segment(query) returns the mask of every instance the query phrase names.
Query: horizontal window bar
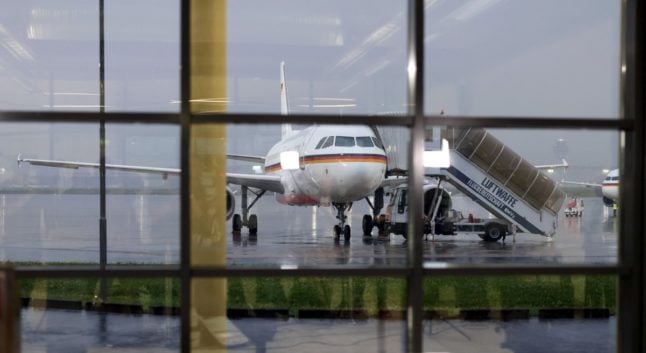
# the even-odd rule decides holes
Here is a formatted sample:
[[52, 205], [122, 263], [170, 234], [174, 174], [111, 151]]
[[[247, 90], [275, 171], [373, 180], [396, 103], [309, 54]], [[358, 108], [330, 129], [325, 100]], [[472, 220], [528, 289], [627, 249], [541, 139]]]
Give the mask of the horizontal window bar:
[[631, 273], [631, 268], [628, 266], [604, 266], [584, 265], [546, 266], [515, 266], [511, 265], [463, 266], [445, 266], [442, 264], [438, 264], [424, 267], [424, 275], [429, 276], [451, 276], [455, 275], [478, 276], [538, 275], [626, 275]]
[[559, 128], [586, 129], [607, 129], [630, 130], [634, 129], [634, 120], [622, 119], [593, 119], [581, 117], [579, 118], [573, 118], [529, 117], [525, 118], [521, 117], [506, 117], [484, 116], [479, 117], [469, 116], [426, 116], [426, 124], [437, 126], [457, 126], [472, 127], [495, 128], [530, 128], [553, 129]]
[[262, 113], [254, 114], [243, 113], [237, 114], [196, 114], [192, 115], [192, 123], [197, 124], [224, 123], [249, 124], [257, 123], [266, 124], [294, 123], [307, 124], [364, 124], [404, 126], [408, 126], [412, 125], [413, 118], [409, 116], [354, 115], [341, 116], [329, 115], [297, 114], [282, 115], [278, 114], [266, 114]]
[[46, 112], [12, 111], [0, 111], [0, 122], [50, 122], [73, 123], [96, 123], [105, 118], [106, 122], [111, 123], [130, 123], [171, 124], [180, 124], [180, 114], [162, 113], [125, 113], [75, 112], [56, 111]]
[[[501, 128], [541, 128], [604, 129], [630, 130], [634, 129], [634, 120], [626, 119], [599, 119], [563, 117], [511, 117], [489, 116], [432, 116], [425, 116], [427, 125], [444, 126], [459, 126]], [[296, 123], [315, 124], [367, 124], [401, 126], [412, 126], [413, 117], [408, 115], [396, 116], [362, 115], [338, 116], [301, 114], [296, 115], [261, 114], [195, 114], [191, 116], [191, 122], [195, 124], [225, 123], [244, 124], [260, 123], [265, 124]], [[95, 123], [105, 118], [108, 123], [144, 123], [157, 124], [162, 123], [181, 124], [181, 114], [163, 113], [132, 113], [66, 112], [38, 112], [16, 111], [0, 111], [0, 121], [11, 122], [80, 122]]]
[[112, 278], [116, 277], [131, 278], [135, 278], [174, 277], [180, 277], [181, 273], [180, 267], [175, 265], [173, 266], [109, 266], [104, 270], [100, 270], [98, 263], [96, 266], [77, 266], [73, 265], [65, 266], [19, 266], [14, 269], [17, 278], [33, 278], [46, 277], [50, 278], [95, 277], [99, 278], [101, 277]]
[[[424, 276], [450, 276], [457, 275], [480, 276], [523, 275], [563, 275], [586, 274], [597, 275], [601, 274], [612, 275], [625, 275], [630, 273], [630, 266], [595, 266], [591, 265], [577, 266], [527, 266], [497, 265], [477, 266], [451, 265], [438, 263], [424, 269]], [[208, 267], [195, 267], [190, 270], [190, 277], [260, 277], [264, 276], [275, 277], [345, 277], [360, 276], [407, 277], [413, 270], [409, 268], [320, 268], [314, 269], [310, 268], [280, 269], [276, 268], [258, 269], [247, 268], [239, 269]], [[15, 268], [16, 277], [21, 278], [48, 277], [60, 278], [71, 277], [134, 277], [138, 278], [147, 277], [180, 277], [181, 273], [179, 266], [108, 266], [103, 272], [98, 266], [94, 266], [20, 267]]]

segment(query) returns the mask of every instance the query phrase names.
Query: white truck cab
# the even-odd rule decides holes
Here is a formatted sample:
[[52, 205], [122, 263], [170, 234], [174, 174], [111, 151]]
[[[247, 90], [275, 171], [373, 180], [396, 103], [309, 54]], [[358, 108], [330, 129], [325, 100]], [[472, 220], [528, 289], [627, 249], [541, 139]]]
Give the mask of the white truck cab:
[[[451, 195], [443, 188], [437, 184], [426, 184], [424, 188], [424, 218], [423, 235], [444, 235], [473, 234], [478, 235], [482, 240], [494, 242], [504, 238], [510, 232], [511, 226], [507, 221], [500, 219], [479, 219], [470, 215], [466, 217], [459, 211], [452, 209]], [[390, 233], [399, 234], [406, 238], [408, 230], [407, 226], [408, 220], [408, 190], [407, 185], [400, 185], [393, 190], [385, 212], [386, 229]]]

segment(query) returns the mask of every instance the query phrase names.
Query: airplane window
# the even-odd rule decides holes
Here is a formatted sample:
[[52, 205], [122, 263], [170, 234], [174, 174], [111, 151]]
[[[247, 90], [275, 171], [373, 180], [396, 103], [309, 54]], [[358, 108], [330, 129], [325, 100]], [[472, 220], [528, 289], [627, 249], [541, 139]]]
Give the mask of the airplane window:
[[375, 146], [383, 150], [385, 150], [383, 145], [380, 140], [375, 137], [372, 137], [373, 141]]
[[618, 181], [619, 177], [612, 177], [612, 179], [610, 180], [617, 181]]
[[327, 138], [328, 137], [323, 137], [318, 143], [315, 148], [316, 149], [320, 149]]
[[367, 137], [356, 137], [356, 140], [357, 146], [362, 147], [372, 147], [374, 146], [371, 138], [366, 136]]
[[350, 147], [355, 146], [355, 141], [354, 137], [342, 136], [336, 136], [335, 146], [342, 147]]
[[321, 147], [322, 148], [326, 148], [332, 146], [334, 143], [334, 136], [329, 136], [326, 141]]

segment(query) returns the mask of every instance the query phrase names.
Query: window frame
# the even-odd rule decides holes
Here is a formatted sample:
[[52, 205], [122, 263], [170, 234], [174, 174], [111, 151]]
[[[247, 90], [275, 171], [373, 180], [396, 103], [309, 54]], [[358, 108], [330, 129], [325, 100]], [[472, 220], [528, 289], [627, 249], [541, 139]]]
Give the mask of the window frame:
[[[646, 243], [643, 239], [646, 201], [644, 194], [645, 109], [644, 48], [646, 43], [643, 39], [646, 6], [635, 0], [622, 1], [621, 69], [620, 116], [616, 119], [596, 119], [556, 117], [509, 117], [424, 115], [424, 0], [408, 0], [408, 63], [417, 63], [416, 70], [409, 70], [408, 99], [409, 112], [403, 117], [367, 116], [344, 116], [343, 124], [374, 124], [409, 127], [411, 136], [409, 188], [421, 189], [423, 180], [422, 158], [424, 142], [424, 130], [428, 126], [542, 129], [546, 128], [615, 130], [620, 133], [620, 148], [621, 188], [618, 263], [614, 265], [561, 265], [483, 264], [479, 265], [457, 264], [440, 268], [424, 268], [421, 240], [413, 236], [408, 243], [409, 260], [407, 267], [390, 269], [376, 268], [347, 268], [288, 269], [195, 267], [190, 265], [190, 206], [188, 193], [190, 129], [192, 125], [235, 123], [319, 123], [339, 123], [338, 117], [321, 115], [215, 114], [192, 114], [189, 107], [190, 77], [190, 0], [181, 0], [181, 74], [181, 108], [179, 113], [149, 113], [0, 111], [0, 121], [21, 122], [74, 122], [97, 123], [113, 122], [174, 124], [181, 126], [180, 156], [181, 162], [181, 225], [180, 264], [162, 267], [142, 266], [115, 267], [106, 265], [69, 268], [16, 268], [16, 278], [55, 277], [91, 277], [104, 279], [118, 277], [172, 277], [181, 279], [181, 352], [190, 352], [190, 284], [192, 279], [207, 277], [310, 277], [392, 276], [408, 279], [408, 294], [405, 343], [408, 352], [422, 352], [423, 281], [434, 276], [485, 276], [528, 275], [612, 275], [618, 278], [617, 348], [619, 352], [640, 352], [646, 347], [645, 268]], [[409, 196], [409, 234], [421, 232], [421, 195], [412, 192]]]

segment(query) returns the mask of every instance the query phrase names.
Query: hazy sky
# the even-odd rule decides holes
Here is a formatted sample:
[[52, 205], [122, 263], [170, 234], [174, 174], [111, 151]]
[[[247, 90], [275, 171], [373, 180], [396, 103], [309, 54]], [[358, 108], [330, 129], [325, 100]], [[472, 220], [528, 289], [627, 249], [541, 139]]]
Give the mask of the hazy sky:
[[[566, 116], [615, 119], [619, 111], [620, 1], [556, 0], [515, 1], [507, 0], [432, 0], [426, 2], [426, 106], [429, 113], [444, 111], [446, 115]], [[384, 0], [315, 0], [237, 0], [228, 2], [227, 47], [229, 111], [236, 112], [279, 112], [278, 86], [279, 62], [286, 61], [291, 111], [338, 115], [359, 114], [379, 114], [403, 111], [406, 100], [406, 1]], [[98, 2], [87, 0], [0, 1], [0, 110], [98, 110]], [[171, 112], [179, 110], [179, 2], [168, 0], [106, 0], [106, 110]], [[592, 171], [617, 166], [617, 132], [577, 131], [530, 131], [500, 130], [493, 133], [534, 163], [550, 163], [565, 155], [572, 166], [591, 168], [577, 177], [588, 179], [598, 176]], [[0, 139], [1, 162], [12, 169], [17, 151], [48, 158], [96, 160], [95, 126], [68, 126], [64, 129], [38, 124], [2, 124], [3, 137], [19, 132], [21, 137]], [[113, 161], [177, 165], [177, 126], [114, 129], [109, 158]], [[278, 138], [278, 126], [232, 126], [229, 130], [229, 144], [231, 152], [261, 154]]]

